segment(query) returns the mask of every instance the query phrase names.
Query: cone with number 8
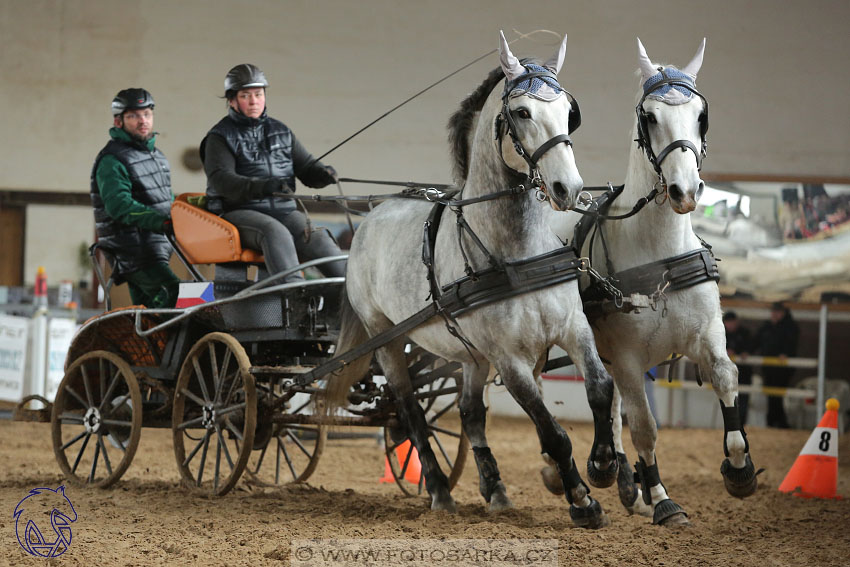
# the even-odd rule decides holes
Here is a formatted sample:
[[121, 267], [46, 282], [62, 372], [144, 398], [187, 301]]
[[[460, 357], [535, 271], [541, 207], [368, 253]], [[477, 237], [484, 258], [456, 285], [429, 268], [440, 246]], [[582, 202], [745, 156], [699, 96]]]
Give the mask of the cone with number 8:
[[838, 470], [838, 400], [831, 398], [826, 403], [826, 412], [801, 451], [792, 467], [779, 487], [780, 491], [807, 498], [841, 498], [836, 495]]

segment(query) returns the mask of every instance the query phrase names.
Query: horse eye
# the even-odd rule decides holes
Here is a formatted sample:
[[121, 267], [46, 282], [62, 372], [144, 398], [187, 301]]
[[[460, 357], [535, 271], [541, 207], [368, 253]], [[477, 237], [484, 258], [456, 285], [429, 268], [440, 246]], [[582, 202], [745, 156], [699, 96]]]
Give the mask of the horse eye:
[[526, 120], [531, 118], [531, 115], [529, 111], [525, 108], [519, 108], [517, 111], [517, 115], [522, 119]]
[[651, 124], [657, 124], [657, 120], [654, 114], [652, 113], [648, 113], [647, 116], [647, 122]]

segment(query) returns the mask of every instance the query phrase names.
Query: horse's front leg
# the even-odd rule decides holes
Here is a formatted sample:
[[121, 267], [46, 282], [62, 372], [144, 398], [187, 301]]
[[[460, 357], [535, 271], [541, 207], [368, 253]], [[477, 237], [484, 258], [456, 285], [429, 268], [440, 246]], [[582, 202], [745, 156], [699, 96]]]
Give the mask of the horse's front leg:
[[720, 404], [724, 423], [724, 435], [723, 446], [725, 457], [721, 467], [721, 472], [728, 493], [740, 499], [751, 495], [758, 489], [757, 474], [749, 453], [749, 446], [738, 409], [738, 370], [725, 351], [725, 337], [719, 316], [712, 324], [701, 342], [699, 351], [692, 354], [698, 362], [701, 375], [709, 377]]
[[613, 430], [614, 442], [619, 468], [617, 476], [618, 494], [621, 502], [629, 514], [636, 514], [652, 518], [652, 508], [644, 502], [641, 489], [634, 481], [634, 471], [627, 456], [622, 440], [622, 397], [615, 384], [612, 408]]
[[652, 507], [653, 524], [668, 526], [688, 525], [687, 515], [682, 507], [670, 499], [661, 481], [655, 451], [657, 436], [657, 428], [646, 396], [643, 372], [639, 364], [634, 363], [626, 365], [615, 365], [614, 374], [628, 420], [633, 444], [639, 455], [639, 459], [635, 466], [641, 487], [641, 495], [645, 504]]
[[418, 452], [425, 480], [425, 486], [432, 500], [430, 509], [456, 512], [456, 505], [450, 494], [448, 479], [441, 470], [430, 444], [426, 416], [414, 395], [404, 354], [404, 338], [399, 338], [376, 351], [377, 360], [384, 372], [391, 390], [395, 397], [397, 405], [398, 418], [407, 431], [408, 435]]
[[607, 488], [615, 483], [618, 472], [618, 461], [615, 449], [613, 432], [612, 407], [614, 392], [614, 381], [603, 365], [596, 348], [594, 336], [585, 319], [581, 317], [571, 317], [573, 323], [566, 328], [566, 335], [560, 346], [569, 353], [578, 371], [584, 378], [587, 399], [593, 415], [594, 423], [594, 441], [587, 462], [587, 476], [591, 485], [600, 488]]
[[483, 399], [483, 393], [490, 366], [486, 360], [480, 360], [477, 365], [473, 363], [463, 364], [464, 380], [459, 406], [463, 429], [471, 444], [479, 474], [479, 485], [480, 493], [488, 504], [488, 511], [495, 512], [511, 508], [513, 505], [507, 495], [505, 486], [501, 479], [496, 461], [488, 445], [485, 432], [486, 420], [486, 409]]
[[572, 445], [566, 432], [557, 422], [545, 406], [539, 390], [533, 379], [533, 372], [530, 365], [514, 364], [499, 364], [495, 364], [509, 392], [534, 422], [538, 433], [542, 451], [550, 456], [555, 461], [570, 507], [570, 517], [576, 526], [596, 529], [607, 525], [609, 521], [600, 504], [589, 495], [590, 490], [581, 478], [572, 455]]

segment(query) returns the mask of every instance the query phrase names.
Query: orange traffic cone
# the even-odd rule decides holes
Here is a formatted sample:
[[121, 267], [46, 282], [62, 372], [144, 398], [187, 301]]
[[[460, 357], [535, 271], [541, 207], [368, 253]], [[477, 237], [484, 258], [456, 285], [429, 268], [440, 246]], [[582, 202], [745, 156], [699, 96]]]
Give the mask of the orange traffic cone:
[[826, 402], [826, 412], [801, 451], [779, 488], [783, 492], [790, 492], [798, 496], [808, 498], [841, 498], [836, 495], [838, 464], [838, 400], [831, 398]]
[[384, 483], [394, 483], [395, 479], [392, 472], [388, 457], [385, 457], [385, 472], [382, 478], [379, 479], [379, 483], [383, 484]]
[[[408, 453], [410, 456], [404, 475], [405, 480], [416, 485], [420, 482], [421, 474], [421, 465], [416, 448], [411, 445], [410, 440], [406, 440], [398, 446], [395, 450], [400, 470], [404, 466], [404, 462], [408, 460]], [[385, 457], [385, 472], [383, 477], [378, 481], [381, 483], [395, 482], [392, 472], [388, 457]]]

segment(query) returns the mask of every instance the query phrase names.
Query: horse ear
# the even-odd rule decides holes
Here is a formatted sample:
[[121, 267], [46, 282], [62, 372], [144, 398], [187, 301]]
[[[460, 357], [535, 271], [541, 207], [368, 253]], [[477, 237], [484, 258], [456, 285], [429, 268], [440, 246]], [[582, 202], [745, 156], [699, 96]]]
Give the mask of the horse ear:
[[706, 43], [706, 39], [704, 37], [695, 56], [691, 61], [682, 71], [694, 77], [695, 79], [701, 67], [703, 60], [704, 52]]
[[508, 44], [502, 31], [500, 31], [500, 61], [502, 69], [506, 77], [509, 82], [523, 74], [524, 74], [525, 70], [520, 64], [517, 58], [510, 51]]
[[657, 68], [652, 64], [640, 39], [637, 37], [638, 54], [638, 58], [641, 75], [641, 84], [645, 83], [648, 79], [658, 73]]
[[543, 65], [543, 66], [557, 75], [561, 70], [564, 60], [566, 51], [567, 39], [566, 33], [556, 54]]

